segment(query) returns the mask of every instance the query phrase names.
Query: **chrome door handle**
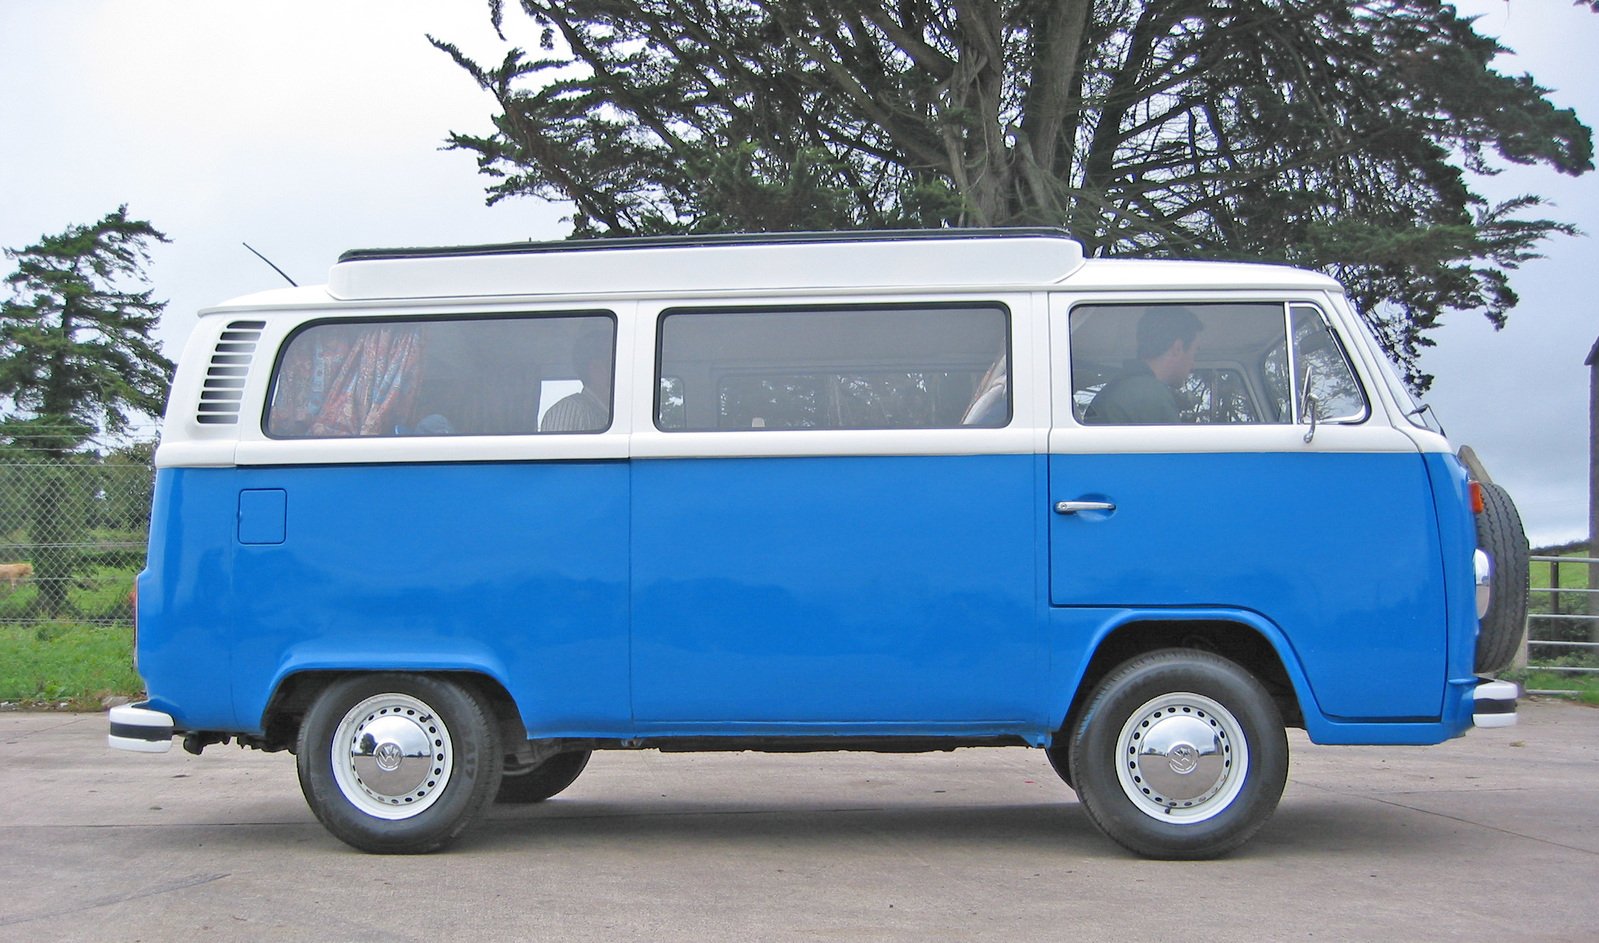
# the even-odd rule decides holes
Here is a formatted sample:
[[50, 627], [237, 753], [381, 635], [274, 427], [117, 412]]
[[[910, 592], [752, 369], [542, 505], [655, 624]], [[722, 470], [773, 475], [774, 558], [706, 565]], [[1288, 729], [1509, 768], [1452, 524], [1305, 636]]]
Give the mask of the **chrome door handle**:
[[1101, 511], [1112, 512], [1116, 510], [1116, 505], [1110, 502], [1096, 501], [1059, 501], [1054, 506], [1055, 512], [1064, 515], [1068, 515], [1083, 511]]

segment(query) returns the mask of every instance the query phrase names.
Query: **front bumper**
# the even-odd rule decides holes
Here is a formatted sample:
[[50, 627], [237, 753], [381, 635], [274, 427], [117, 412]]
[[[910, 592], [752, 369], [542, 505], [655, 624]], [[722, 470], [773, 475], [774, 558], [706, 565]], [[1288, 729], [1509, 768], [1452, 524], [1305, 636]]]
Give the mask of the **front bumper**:
[[1473, 725], [1480, 728], [1497, 728], [1514, 726], [1517, 722], [1517, 701], [1520, 691], [1517, 685], [1511, 682], [1485, 679], [1473, 690]]
[[137, 704], [114, 707], [110, 710], [108, 744], [110, 748], [145, 753], [164, 753], [171, 750], [174, 731], [174, 719], [170, 715]]

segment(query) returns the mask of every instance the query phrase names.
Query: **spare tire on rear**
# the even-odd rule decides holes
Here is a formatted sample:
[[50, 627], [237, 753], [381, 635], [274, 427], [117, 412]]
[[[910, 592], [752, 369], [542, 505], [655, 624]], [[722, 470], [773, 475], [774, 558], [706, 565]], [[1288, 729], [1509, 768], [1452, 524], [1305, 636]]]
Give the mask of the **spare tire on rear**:
[[1529, 546], [1518, 511], [1505, 489], [1493, 483], [1480, 483], [1484, 508], [1477, 518], [1478, 545], [1493, 560], [1488, 611], [1481, 617], [1477, 640], [1474, 670], [1481, 675], [1496, 672], [1510, 665], [1515, 656], [1525, 632], [1527, 613]]

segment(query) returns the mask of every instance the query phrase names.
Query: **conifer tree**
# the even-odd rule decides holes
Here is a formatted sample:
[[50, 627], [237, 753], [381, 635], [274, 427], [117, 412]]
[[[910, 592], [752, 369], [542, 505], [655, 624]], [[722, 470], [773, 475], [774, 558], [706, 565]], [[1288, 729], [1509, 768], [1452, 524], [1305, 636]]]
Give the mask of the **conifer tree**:
[[0, 396], [10, 403], [9, 414], [0, 415], [0, 436], [58, 458], [78, 448], [97, 432], [122, 432], [133, 414], [160, 415], [174, 365], [160, 353], [152, 334], [166, 305], [147, 288], [130, 287], [128, 283], [148, 284], [145, 272], [151, 243], [169, 241], [147, 221], [129, 218], [125, 204], [93, 224], [72, 226], [22, 249], [6, 249], [4, 255], [17, 266], [5, 280], [13, 296], [0, 303]]
[[41, 549], [34, 565], [38, 611], [52, 618], [70, 613], [68, 590], [75, 580], [95, 492], [83, 473], [98, 457], [81, 451], [96, 433], [124, 431], [132, 414], [158, 415], [162, 409], [173, 366], [159, 351], [152, 336], [166, 302], [154, 300], [151, 289], [128, 287], [128, 282], [145, 284], [150, 244], [168, 240], [147, 221], [130, 219], [125, 205], [93, 224], [72, 226], [22, 249], [4, 250], [17, 269], [4, 280], [12, 295], [0, 304], [0, 450], [30, 459], [29, 492], [19, 508], [17, 494], [10, 501], [30, 544]]
[[1570, 175], [1593, 169], [1591, 133], [1572, 111], [1555, 107], [1531, 77], [1500, 74], [1491, 62], [1504, 49], [1442, 0], [529, 0], [488, 0], [496, 27], [516, 7], [542, 29], [537, 53], [512, 48], [499, 64], [475, 62], [445, 40], [433, 39], [497, 101], [493, 134], [451, 134], [450, 145], [476, 154], [491, 201], [527, 194], [572, 202], [576, 236], [738, 230], [1033, 225], [1064, 226], [1096, 254], [1284, 261], [1327, 270], [1343, 279], [1361, 312], [1421, 387], [1427, 383], [1415, 366], [1427, 332], [1447, 310], [1479, 310], [1499, 325], [1516, 300], [1507, 275], [1568, 224], [1541, 217], [1535, 195], [1492, 204], [1473, 189], [1473, 177], [1513, 164], [1541, 164]]

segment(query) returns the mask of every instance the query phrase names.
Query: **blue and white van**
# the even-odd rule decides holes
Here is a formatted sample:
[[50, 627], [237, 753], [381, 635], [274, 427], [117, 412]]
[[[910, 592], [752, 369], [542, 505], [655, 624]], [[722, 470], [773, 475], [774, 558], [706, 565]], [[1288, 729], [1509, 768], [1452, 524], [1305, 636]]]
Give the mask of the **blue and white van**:
[[1512, 505], [1413, 401], [1333, 279], [1280, 266], [1090, 259], [1060, 230], [955, 231], [643, 239], [346, 253], [324, 285], [253, 294], [202, 312], [175, 377], [160, 447], [148, 567], [138, 580], [138, 662], [149, 700], [112, 711], [111, 746], [150, 752], [227, 742], [294, 753], [307, 802], [336, 837], [369, 852], [429, 852], [457, 837], [492, 802], [540, 802], [570, 785], [595, 749], [924, 751], [1006, 745], [1040, 749], [1110, 838], [1148, 857], [1210, 858], [1243, 844], [1274, 811], [1288, 772], [1287, 726], [1322, 744], [1429, 744], [1515, 720], [1515, 686], [1484, 679], [1514, 653], [1525, 603], [1526, 543]]

